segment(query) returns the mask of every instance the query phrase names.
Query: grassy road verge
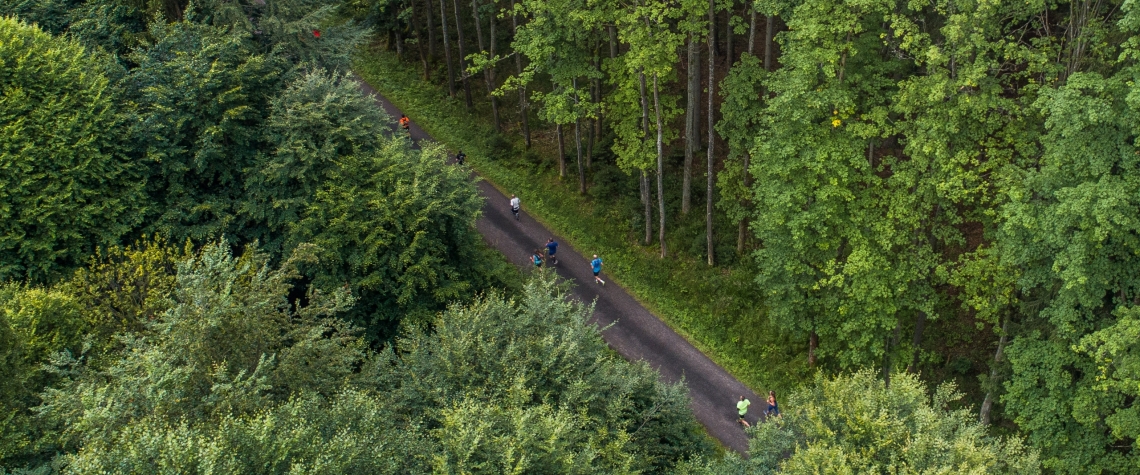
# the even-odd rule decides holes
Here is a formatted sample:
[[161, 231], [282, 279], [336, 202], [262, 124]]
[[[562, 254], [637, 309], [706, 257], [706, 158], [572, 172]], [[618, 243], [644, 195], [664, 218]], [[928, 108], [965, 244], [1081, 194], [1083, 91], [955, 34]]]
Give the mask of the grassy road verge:
[[[503, 147], [489, 147], [487, 138], [495, 135], [488, 119], [466, 111], [461, 101], [450, 99], [442, 88], [422, 80], [415, 66], [401, 62], [394, 54], [382, 51], [362, 51], [355, 60], [354, 70], [432, 136], [453, 151], [460, 148], [469, 156], [468, 163], [496, 188], [521, 196], [525, 210], [584, 254], [597, 253], [605, 258], [607, 273], [649, 309], [725, 369], [755, 390], [788, 390], [802, 380], [805, 370], [795, 342], [781, 341], [769, 327], [760, 296], [747, 266], [711, 268], [696, 259], [659, 259], [655, 249], [641, 246], [630, 238], [628, 222], [615, 208], [578, 194], [574, 180], [561, 181], [557, 175], [522, 158], [520, 153], [503, 152]], [[506, 137], [516, 151], [523, 149], [517, 137]]]

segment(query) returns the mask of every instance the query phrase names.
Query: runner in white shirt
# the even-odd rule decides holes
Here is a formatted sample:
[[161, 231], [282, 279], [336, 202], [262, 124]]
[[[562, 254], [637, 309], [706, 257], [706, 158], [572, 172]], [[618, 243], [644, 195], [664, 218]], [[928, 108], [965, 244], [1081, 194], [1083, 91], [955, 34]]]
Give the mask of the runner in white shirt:
[[517, 221], [519, 221], [520, 204], [520, 200], [516, 195], [512, 194], [510, 202], [511, 209]]

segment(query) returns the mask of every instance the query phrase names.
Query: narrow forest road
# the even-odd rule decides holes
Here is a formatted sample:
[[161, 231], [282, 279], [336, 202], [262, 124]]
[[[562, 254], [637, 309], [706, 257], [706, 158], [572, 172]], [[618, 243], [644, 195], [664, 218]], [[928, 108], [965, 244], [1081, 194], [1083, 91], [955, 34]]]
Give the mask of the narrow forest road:
[[[522, 206], [521, 221], [516, 221], [510, 211], [509, 199], [486, 181], [480, 181], [477, 188], [486, 200], [476, 226], [489, 245], [503, 253], [511, 262], [524, 269], [533, 267], [530, 258], [532, 251], [543, 247], [548, 238], [554, 237], [560, 244], [558, 252], [559, 264], [553, 267], [561, 277], [574, 280], [573, 296], [584, 302], [596, 301], [594, 319], [601, 328], [617, 322], [602, 334], [607, 344], [630, 361], [643, 360], [660, 373], [663, 380], [672, 383], [684, 378], [692, 399], [692, 409], [698, 421], [725, 446], [740, 453], [746, 453], [748, 444], [746, 435], [737, 419], [735, 405], [740, 395], [746, 396], [752, 403], [748, 419], [752, 423], [756, 422], [766, 399], [759, 397], [642, 306], [621, 287], [610, 281], [603, 265], [602, 278], [609, 282], [604, 286], [594, 283], [589, 261], [592, 257], [593, 251], [575, 249], [530, 217], [526, 210], [527, 196], [519, 196]], [[372, 95], [393, 119], [399, 118], [401, 111], [364, 81], [359, 81], [363, 90]], [[409, 116], [412, 120], [411, 135], [415, 141], [432, 138], [416, 125], [415, 117]]]

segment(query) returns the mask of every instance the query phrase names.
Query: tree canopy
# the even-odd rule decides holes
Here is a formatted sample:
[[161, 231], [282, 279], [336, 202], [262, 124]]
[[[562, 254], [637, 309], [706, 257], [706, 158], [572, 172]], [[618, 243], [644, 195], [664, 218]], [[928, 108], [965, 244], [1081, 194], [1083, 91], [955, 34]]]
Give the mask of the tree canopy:
[[125, 128], [115, 109], [116, 95], [105, 73], [107, 57], [89, 54], [81, 45], [71, 39], [54, 37], [13, 17], [2, 17], [0, 25], [0, 165], [0, 280], [18, 279], [41, 283], [56, 279], [79, 264], [99, 246], [114, 244], [124, 234], [141, 223], [141, 212], [145, 207], [140, 181], [142, 171], [116, 142]]

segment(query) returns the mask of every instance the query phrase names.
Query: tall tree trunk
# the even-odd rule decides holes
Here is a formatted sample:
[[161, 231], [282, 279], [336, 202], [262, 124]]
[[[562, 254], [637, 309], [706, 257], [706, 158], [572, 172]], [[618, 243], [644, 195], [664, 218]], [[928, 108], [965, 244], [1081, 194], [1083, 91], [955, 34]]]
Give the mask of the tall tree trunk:
[[914, 373], [917, 371], [917, 366], [919, 362], [921, 351], [921, 345], [924, 328], [927, 319], [927, 315], [925, 312], [919, 311], [916, 317], [915, 326], [912, 338], [913, 355], [910, 363], [907, 368], [907, 372]]
[[[597, 117], [587, 119], [587, 124], [588, 128], [587, 133], [586, 163], [586, 168], [592, 171], [592, 160], [594, 145], [596, 137], [594, 132], [597, 124]], [[597, 83], [597, 79], [590, 79], [590, 97], [593, 104], [598, 103], [597, 95], [595, 89]], [[594, 64], [596, 68], [600, 70], [599, 59], [595, 53], [594, 60]]]
[[587, 170], [592, 170], [592, 158], [595, 139], [595, 132], [597, 120], [596, 118], [588, 118], [586, 121], [586, 129], [587, 143], [585, 157], [585, 165]]
[[[531, 148], [531, 137], [528, 118], [529, 114], [527, 104], [526, 89], [525, 85], [520, 84], [518, 91], [519, 95], [519, 108], [525, 143], [527, 149]], [[522, 55], [515, 52], [515, 59], [517, 74], [521, 76], [523, 70]], [[517, 32], [517, 14], [512, 13], [512, 28], [511, 33], [513, 38]], [[511, 10], [514, 12], [515, 1], [511, 0]]]
[[[492, 108], [493, 123], [496, 132], [501, 132], [501, 128], [497, 103], [497, 99], [494, 95], [494, 64], [483, 69], [483, 75], [485, 84]], [[478, 0], [472, 0], [472, 8], [474, 23], [476, 28], [477, 42], [480, 51], [489, 51], [484, 48], [485, 45], [482, 33], [481, 22], [478, 10]], [[494, 58], [494, 15], [492, 15], [490, 22], [491, 46], [489, 52], [489, 57]]]
[[430, 70], [428, 57], [424, 47], [424, 43], [423, 34], [416, 19], [417, 15], [417, 10], [416, 5], [413, 1], [412, 6], [413, 11], [410, 17], [411, 25], [411, 30], [416, 40], [416, 49], [423, 67], [423, 78], [425, 81], [429, 80]]
[[[709, 45], [708, 76], [707, 131], [707, 163], [706, 216], [707, 263], [711, 266], [715, 265], [715, 249], [713, 237], [713, 197], [715, 180], [714, 169], [714, 154], [715, 136], [714, 121], [715, 67], [714, 45], [710, 39]], [[709, 39], [713, 37], [715, 26], [715, 0], [709, 0], [709, 12], [710, 26]], [[728, 35], [729, 42], [731, 46], [731, 36]], [[728, 14], [731, 18], [731, 9]]]
[[[494, 9], [489, 21], [489, 54], [492, 59], [496, 56], [496, 24], [497, 16]], [[501, 126], [498, 105], [498, 97], [490, 92], [494, 125], [497, 132], [501, 132]], [[495, 70], [498, 63], [494, 63], [487, 69], [488, 73], [489, 91], [493, 91], [496, 83]], [[496, 4], [492, 1], [493, 8]]]
[[[575, 141], [577, 153], [577, 164], [579, 179], [579, 194], [585, 194], [586, 190], [586, 185], [585, 174], [583, 163], [583, 152], [581, 134], [581, 118], [576, 112], [575, 117], [575, 123], [574, 127]], [[572, 81], [572, 86], [574, 90], [574, 101], [576, 106], [580, 106], [577, 84], [577, 80], [575, 77]]]
[[458, 0], [452, 0], [456, 23], [456, 27], [458, 44], [459, 57], [458, 61], [460, 68], [464, 91], [466, 108], [469, 110], [473, 108], [472, 98], [470, 90], [470, 81], [466, 66], [465, 51], [465, 47], [459, 7], [458, 6]]
[[618, 49], [617, 42], [616, 25], [607, 25], [607, 30], [609, 39], [610, 57], [612, 59], [616, 58]]
[[748, 46], [747, 51], [749, 55], [754, 55], [755, 40], [756, 24], [756, 11], [754, 5], [750, 9], [750, 22], [748, 42]]
[[[592, 100], [595, 105], [596, 116], [593, 120], [593, 132], [587, 164], [588, 166], [592, 165], [594, 145], [600, 141], [602, 130], [602, 122], [604, 118], [604, 109], [602, 106], [602, 83], [600, 77], [593, 79], [593, 95]], [[602, 69], [601, 58], [599, 54], [595, 54], [595, 69], [600, 72]]]
[[663, 122], [659, 97], [658, 73], [653, 73], [653, 93], [657, 132], [656, 136], [657, 164], [657, 181], [659, 224], [659, 240], [662, 258], [667, 257], [667, 249], [665, 237], [665, 226], [666, 222], [663, 179], [664, 171], [663, 128]]
[[404, 59], [404, 48], [403, 50], [404, 43], [404, 39], [402, 30], [398, 27], [395, 31], [395, 44], [397, 55], [400, 59]]
[[455, 85], [455, 78], [451, 53], [449, 42], [449, 37], [447, 29], [447, 11], [445, 7], [445, 0], [440, 0], [441, 13], [442, 41], [445, 54], [445, 59], [447, 63], [448, 78], [449, 96], [454, 98], [456, 94]]
[[808, 354], [808, 361], [809, 367], [815, 367], [817, 360], [816, 351], [818, 347], [818, 335], [814, 329], [810, 333], [809, 339]]
[[[750, 56], [754, 56], [756, 24], [756, 11], [754, 6], [749, 8], [750, 15], [747, 52]], [[745, 247], [748, 217], [742, 217], [738, 224], [737, 246], [736, 250], [738, 255], [743, 255]], [[750, 186], [750, 176], [749, 172], [750, 164], [750, 151], [742, 151], [743, 162], [742, 166], [743, 174], [743, 180], [746, 192]]]
[[[649, 245], [652, 239], [652, 206], [650, 198], [650, 189], [647, 172], [641, 168], [641, 183], [642, 199], [644, 207], [645, 219], [645, 244]], [[643, 71], [639, 71], [639, 87], [642, 116], [643, 143], [648, 143], [650, 134], [649, 125], [648, 99], [647, 96], [646, 78]]]
[[645, 229], [644, 244], [649, 245], [652, 240], [652, 209], [651, 194], [647, 170], [640, 170], [640, 181], [641, 197], [644, 209], [645, 219]]
[[[737, 251], [737, 255], [743, 255], [745, 248], [748, 223], [747, 213], [744, 218], [743, 216], [738, 224]], [[743, 159], [743, 177], [744, 187], [746, 191], [750, 190], [751, 185], [750, 164], [750, 160], [751, 154], [749, 150], [742, 153]], [[750, 200], [744, 198], [742, 204], [748, 209]]]
[[991, 421], [991, 414], [994, 398], [994, 388], [997, 383], [998, 369], [1002, 361], [1004, 348], [1006, 344], [1008, 336], [1009, 317], [1008, 313], [1003, 320], [1002, 329], [994, 359], [994, 363], [991, 368], [989, 382], [989, 388], [986, 393], [985, 397], [980, 409], [979, 418], [980, 424], [989, 425]]
[[774, 15], [766, 15], [766, 22], [765, 44], [764, 63], [764, 70], [772, 72], [774, 24]]
[[726, 8], [726, 26], [724, 36], [725, 36], [726, 68], [730, 68], [735, 61], [734, 54], [732, 19], [733, 16], [732, 3], [730, 0], [727, 10]]
[[884, 361], [882, 371], [882, 375], [885, 386], [889, 388], [890, 384], [891, 375], [893, 368], [892, 356], [894, 348], [898, 347], [900, 336], [900, 325], [896, 324], [893, 333], [887, 343], [886, 351], [884, 353]]
[[435, 43], [434, 27], [433, 14], [432, 15], [433, 8], [431, 0], [425, 0], [424, 5], [424, 10], [426, 15], [427, 39], [427, 53], [429, 62], [435, 59], [435, 51], [434, 47]]
[[565, 178], [566, 174], [565, 149], [563, 129], [562, 124], [556, 124], [556, 132], [558, 144], [559, 166], [560, 179]]
[[583, 151], [581, 135], [580, 131], [581, 127], [581, 118], [576, 116], [575, 125], [575, 138], [577, 153], [577, 163], [579, 179], [579, 194], [585, 194], [586, 190], [586, 182], [583, 161]]
[[683, 172], [681, 213], [686, 216], [690, 211], [691, 205], [691, 189], [692, 167], [695, 153], [699, 146], [698, 134], [700, 90], [700, 71], [698, 38], [696, 33], [690, 33], [687, 51], [688, 64], [686, 73], [687, 77], [687, 92], [685, 124], [685, 152]]

